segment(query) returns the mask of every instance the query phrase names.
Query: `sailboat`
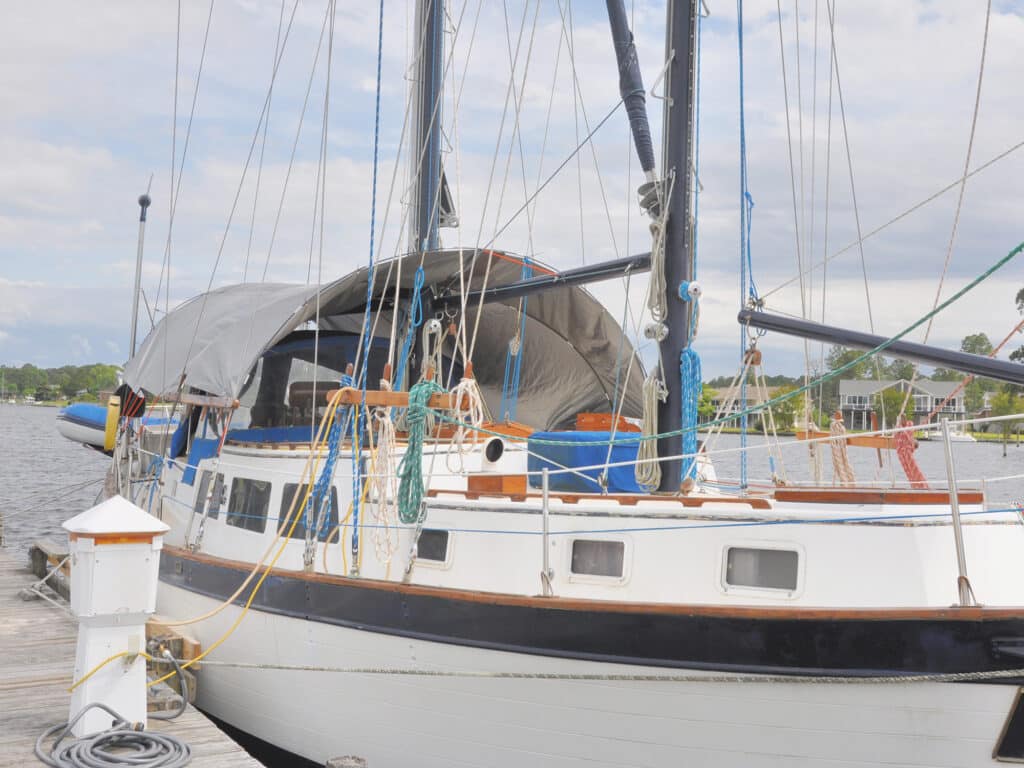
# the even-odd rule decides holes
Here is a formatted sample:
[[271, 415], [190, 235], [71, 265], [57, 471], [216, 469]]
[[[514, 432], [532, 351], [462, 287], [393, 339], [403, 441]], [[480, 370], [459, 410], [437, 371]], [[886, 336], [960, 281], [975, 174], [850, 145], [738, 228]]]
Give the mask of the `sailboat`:
[[[574, 766], [983, 765], [1024, 758], [1024, 531], [1017, 511], [991, 509], [978, 489], [943, 488], [832, 486], [722, 487], [696, 438], [699, 360], [691, 343], [699, 298], [692, 248], [694, 97], [698, 0], [667, 3], [662, 152], [655, 163], [633, 41], [622, 0], [607, 1], [625, 101], [646, 182], [640, 194], [653, 231], [651, 252], [562, 272], [490, 244], [442, 249], [438, 229], [451, 210], [440, 160], [444, 7], [441, 0], [417, 1], [409, 252], [321, 285], [248, 283], [215, 289], [179, 306], [154, 328], [123, 372], [135, 398], [172, 403], [180, 425], [156, 446], [138, 441], [130, 415], [120, 419], [110, 485], [171, 525], [160, 560], [160, 619], [194, 635], [204, 649], [197, 704], [216, 718], [318, 764], [341, 754], [360, 755], [372, 766]], [[741, 324], [856, 346], [1017, 380], [1010, 364], [775, 316], [756, 306], [743, 309]], [[650, 269], [656, 306], [649, 334], [660, 344], [662, 365], [645, 372], [629, 335], [583, 286]], [[507, 366], [520, 371], [514, 420], [503, 404]], [[530, 339], [506, 357], [511, 339]]]

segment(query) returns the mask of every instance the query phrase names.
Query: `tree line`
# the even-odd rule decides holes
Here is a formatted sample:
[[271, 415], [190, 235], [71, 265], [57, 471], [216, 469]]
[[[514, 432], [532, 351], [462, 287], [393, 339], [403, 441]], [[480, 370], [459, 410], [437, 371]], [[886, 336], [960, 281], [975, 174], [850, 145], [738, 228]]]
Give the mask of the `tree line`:
[[0, 366], [0, 379], [3, 385], [4, 395], [10, 397], [34, 397], [38, 400], [45, 400], [76, 397], [84, 394], [94, 396], [101, 390], [116, 389], [119, 367], [112, 365], [97, 363], [92, 365], [74, 366], [69, 365], [56, 368], [40, 368], [31, 364], [25, 364], [19, 367], [9, 366]]

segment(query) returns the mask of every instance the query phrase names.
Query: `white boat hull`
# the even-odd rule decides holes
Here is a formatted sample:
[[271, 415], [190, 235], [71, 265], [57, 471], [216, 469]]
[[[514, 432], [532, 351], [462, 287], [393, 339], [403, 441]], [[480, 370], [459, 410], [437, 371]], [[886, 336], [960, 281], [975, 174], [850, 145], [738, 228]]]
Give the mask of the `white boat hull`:
[[[1017, 693], [1013, 686], [939, 683], [868, 684], [800, 682], [668, 682], [466, 678], [241, 668], [206, 664], [199, 672], [199, 707], [246, 732], [319, 763], [338, 755], [360, 755], [374, 768], [465, 766], [569, 768], [581, 766], [831, 766], [994, 766], [991, 755]], [[210, 658], [221, 661], [292, 666], [400, 668], [577, 674], [669, 674], [678, 671], [504, 652], [405, 638], [254, 611]], [[218, 605], [219, 601], [167, 584], [160, 584], [158, 612], [180, 618], [198, 615]], [[242, 609], [233, 606], [191, 629], [206, 648], [227, 631]]]

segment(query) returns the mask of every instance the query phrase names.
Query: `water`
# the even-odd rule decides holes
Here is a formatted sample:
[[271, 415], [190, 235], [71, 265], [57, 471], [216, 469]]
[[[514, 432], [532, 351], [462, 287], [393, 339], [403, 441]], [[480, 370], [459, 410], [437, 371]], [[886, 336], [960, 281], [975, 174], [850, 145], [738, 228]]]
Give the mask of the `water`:
[[[110, 460], [97, 451], [73, 443], [60, 436], [55, 427], [56, 408], [2, 404], [0, 408], [0, 514], [3, 518], [6, 545], [25, 552], [35, 539], [46, 536], [64, 539], [61, 522], [94, 504]], [[1024, 499], [1024, 480], [995, 481], [991, 478], [1024, 473], [1024, 449], [1011, 441], [1004, 459], [1000, 443], [953, 443], [954, 457], [962, 488], [979, 487], [981, 478], [988, 478], [985, 485], [991, 504], [1006, 504]], [[888, 463], [880, 468], [875, 449], [850, 448], [849, 453], [859, 482], [888, 482], [892, 476]], [[783, 467], [776, 462], [776, 471], [792, 480], [811, 480], [806, 446], [783, 437]], [[942, 441], [922, 441], [916, 455], [925, 475], [939, 485], [945, 482], [946, 474]], [[720, 478], [739, 477], [739, 453], [729, 451], [739, 446], [738, 435], [722, 435], [714, 444], [714, 462]], [[748, 470], [750, 479], [769, 479], [771, 471], [762, 435], [749, 436]], [[824, 452], [824, 477], [831, 479], [831, 462], [827, 447]], [[897, 461], [893, 468], [897, 481], [905, 480]]]
[[[1004, 459], [1002, 442], [956, 442], [952, 444], [955, 467], [960, 490], [985, 488], [990, 505], [1007, 505], [1024, 500], [1024, 477], [1008, 480], [996, 480], [1001, 477], [1024, 474], [1024, 446], [1010, 441]], [[866, 485], [889, 484], [894, 476], [897, 483], [906, 484], [906, 478], [894, 451], [883, 451], [881, 467], [876, 449], [852, 447], [847, 449], [857, 481]], [[780, 438], [782, 461], [775, 459], [775, 472], [791, 481], [809, 481], [813, 477], [806, 444], [791, 438]], [[932, 486], [945, 486], [947, 477], [943, 442], [939, 439], [921, 440], [914, 456]], [[727, 433], [715, 440], [711, 448], [717, 475], [723, 479], [739, 478], [740, 473], [739, 436]], [[748, 479], [765, 481], [773, 475], [764, 435], [748, 435]], [[821, 445], [824, 484], [831, 484], [832, 473], [831, 454], [828, 444]]]
[[5, 542], [8, 547], [24, 552], [38, 538], [48, 536], [64, 541], [66, 534], [60, 527], [61, 522], [90, 507], [99, 493], [110, 460], [98, 451], [68, 441], [57, 432], [55, 422], [58, 409], [52, 407], [0, 404], [0, 516], [2, 516]]

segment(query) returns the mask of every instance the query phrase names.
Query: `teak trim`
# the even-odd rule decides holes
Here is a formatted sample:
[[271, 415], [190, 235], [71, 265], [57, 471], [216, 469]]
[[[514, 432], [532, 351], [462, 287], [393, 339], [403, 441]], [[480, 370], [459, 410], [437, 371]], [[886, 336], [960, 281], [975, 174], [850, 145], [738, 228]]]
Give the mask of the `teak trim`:
[[[730, 503], [745, 504], [754, 509], [771, 509], [771, 503], [767, 498], [747, 497], [716, 497], [643, 494], [580, 494], [555, 492], [549, 494], [549, 498], [559, 500], [566, 504], [576, 504], [591, 501], [614, 501], [624, 506], [636, 506], [640, 501], [678, 503], [685, 507], [702, 507], [706, 504], [726, 504]], [[434, 498], [444, 494], [461, 495], [470, 500], [475, 500], [481, 497], [507, 497], [514, 501], [539, 500], [543, 497], [540, 492], [514, 493], [472, 487], [468, 490], [454, 489], [428, 489], [427, 497]]]
[[[822, 503], [922, 505], [950, 504], [950, 494], [945, 491], [912, 490], [820, 488], [777, 488], [774, 493], [774, 500], [803, 503]], [[958, 496], [960, 504], [980, 504], [985, 500], [981, 491], [959, 491]]]
[[[364, 403], [370, 407], [409, 407], [409, 393], [404, 391], [370, 390], [364, 391], [350, 387], [329, 390], [325, 393], [329, 401], [336, 400], [338, 405], [360, 405]], [[456, 405], [455, 398], [449, 393], [439, 393], [431, 396], [428, 402], [428, 406], [435, 409], [453, 409]]]
[[[643, 614], [704, 616], [774, 620], [876, 620], [880, 621], [927, 620], [975, 621], [986, 620], [1024, 619], [1024, 607], [992, 608], [981, 606], [956, 606], [937, 608], [839, 608], [775, 606], [733, 606], [611, 601], [577, 598], [529, 596], [417, 585], [397, 582], [314, 573], [273, 568], [271, 574], [280, 577], [357, 588], [370, 589], [473, 603], [559, 610]], [[173, 546], [164, 546], [164, 552], [170, 556], [249, 573], [255, 564], [193, 552]]]

